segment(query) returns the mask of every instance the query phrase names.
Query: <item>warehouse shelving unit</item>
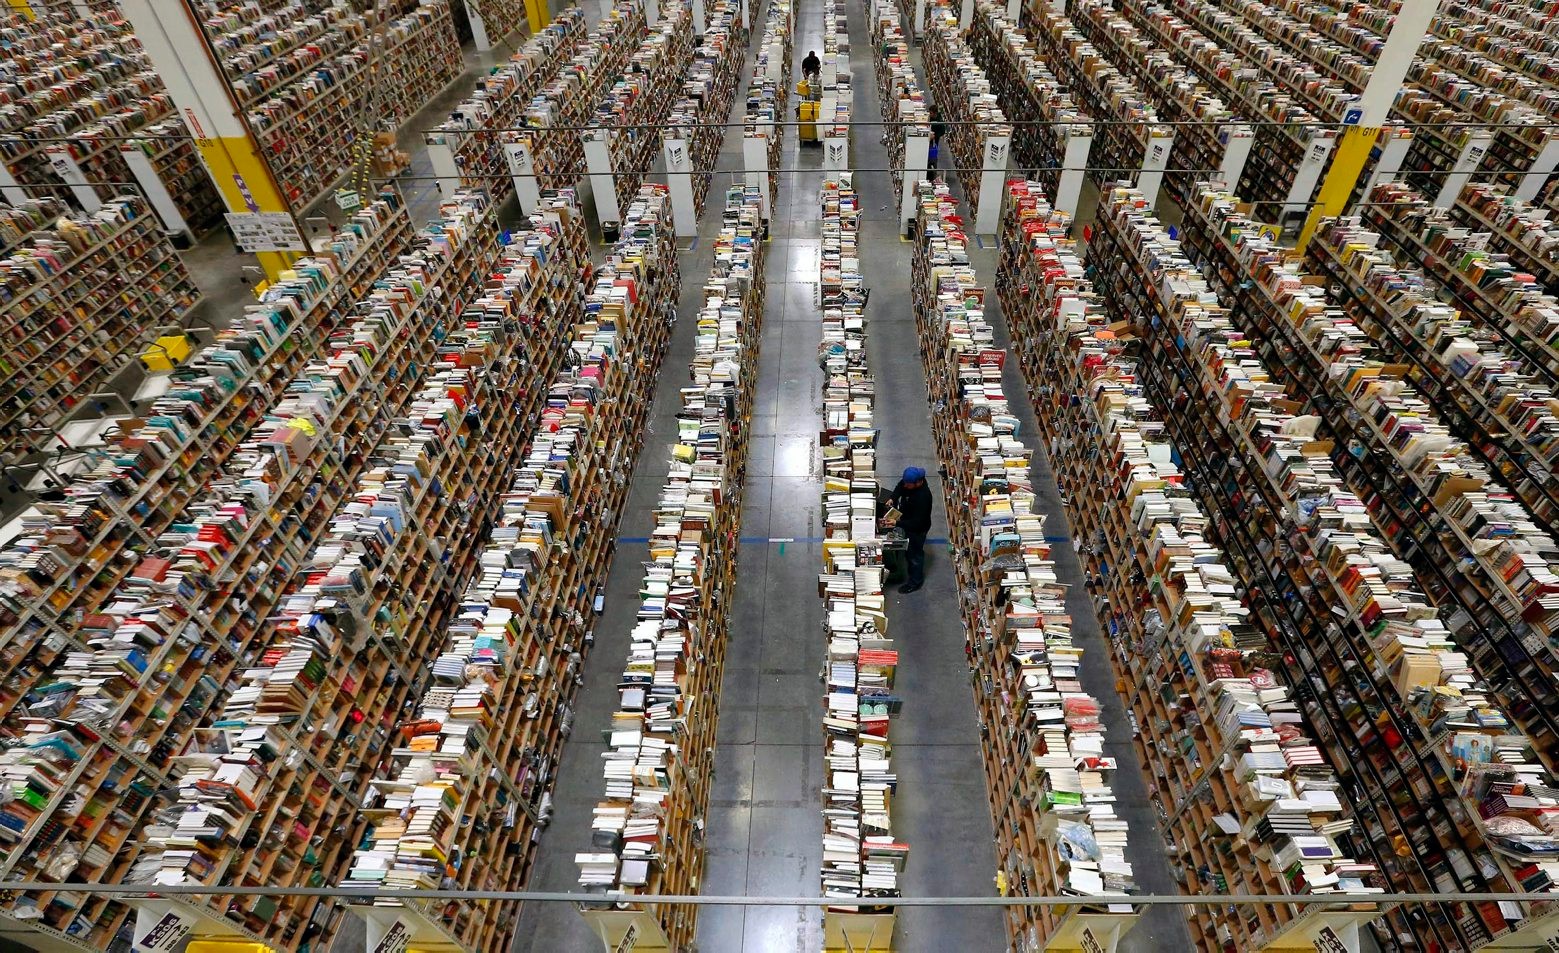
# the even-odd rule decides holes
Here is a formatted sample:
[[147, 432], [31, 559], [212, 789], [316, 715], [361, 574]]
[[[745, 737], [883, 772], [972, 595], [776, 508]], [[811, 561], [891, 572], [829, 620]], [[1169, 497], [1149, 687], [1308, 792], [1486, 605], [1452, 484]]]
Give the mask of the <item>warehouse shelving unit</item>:
[[[735, 585], [743, 487], [765, 294], [764, 283], [761, 202], [755, 188], [739, 187], [728, 190], [711, 273], [705, 285], [688, 385], [684, 389], [669, 474], [659, 496], [629, 652], [619, 684], [619, 707], [613, 717], [602, 768], [606, 795], [592, 811], [592, 852], [577, 855], [582, 888], [616, 895], [697, 893], [702, 885], [705, 852], [704, 821], [709, 803], [720, 684], [731, 626], [729, 593]], [[645, 937], [657, 932], [678, 949], [692, 941], [698, 908], [685, 905], [632, 906], [629, 910], [648, 915]], [[622, 901], [614, 909], [585, 907], [585, 918], [622, 916]]]

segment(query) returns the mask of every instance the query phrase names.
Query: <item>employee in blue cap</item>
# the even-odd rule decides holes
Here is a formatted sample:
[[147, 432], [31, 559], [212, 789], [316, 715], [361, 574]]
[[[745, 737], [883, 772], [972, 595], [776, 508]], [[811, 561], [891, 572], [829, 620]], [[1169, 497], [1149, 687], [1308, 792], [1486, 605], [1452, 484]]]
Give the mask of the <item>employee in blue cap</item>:
[[908, 580], [898, 591], [906, 594], [915, 592], [922, 587], [924, 579], [924, 544], [931, 525], [932, 495], [926, 483], [926, 470], [912, 465], [904, 470], [900, 481], [891, 492], [891, 503], [900, 514], [897, 524], [908, 536], [907, 558], [908, 566]]

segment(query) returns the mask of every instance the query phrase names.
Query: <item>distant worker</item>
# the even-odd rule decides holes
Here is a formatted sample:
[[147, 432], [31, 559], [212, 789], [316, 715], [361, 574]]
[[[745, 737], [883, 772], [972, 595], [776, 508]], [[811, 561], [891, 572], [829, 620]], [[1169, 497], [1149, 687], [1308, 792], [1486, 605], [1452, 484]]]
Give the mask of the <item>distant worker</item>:
[[908, 580], [898, 591], [905, 594], [913, 593], [922, 587], [924, 580], [924, 544], [931, 525], [932, 496], [925, 479], [925, 470], [911, 465], [903, 471], [902, 478], [892, 491], [890, 501], [899, 514], [897, 525], [906, 532], [908, 543], [907, 550]]
[[809, 51], [802, 64], [802, 70], [804, 78], [814, 78], [820, 76], [821, 68], [821, 62], [814, 51]]

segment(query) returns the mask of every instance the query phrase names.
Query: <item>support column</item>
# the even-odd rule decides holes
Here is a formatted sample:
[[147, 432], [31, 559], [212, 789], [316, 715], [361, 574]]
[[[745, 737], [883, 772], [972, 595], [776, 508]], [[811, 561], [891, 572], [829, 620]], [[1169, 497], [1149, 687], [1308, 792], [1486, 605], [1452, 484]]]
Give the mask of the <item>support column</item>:
[[31, 198], [21, 185], [14, 177], [5, 163], [0, 160], [0, 197], [13, 204], [21, 204], [26, 202]]
[[530, 32], [534, 34], [543, 30], [546, 26], [550, 19], [549, 5], [547, 0], [525, 0], [525, 5]]
[[1149, 210], [1155, 206], [1157, 198], [1171, 154], [1174, 132], [1172, 127], [1151, 127], [1148, 132], [1148, 141], [1137, 182], [1137, 190], [1145, 197]]
[[301, 229], [257, 142], [253, 138], [206, 38], [187, 2], [164, 0], [121, 0], [119, 5], [190, 130], [202, 160], [239, 227], [265, 220], [275, 235], [286, 218], [296, 234], [279, 243], [288, 250], [258, 252], [259, 264], [273, 281], [304, 251]]
[[915, 187], [925, 179], [929, 166], [929, 154], [930, 136], [922, 131], [908, 131], [905, 137], [905, 165], [902, 177], [902, 192], [900, 206], [900, 234], [907, 234], [910, 223], [915, 220], [917, 211], [914, 199]]
[[1516, 197], [1527, 202], [1534, 202], [1548, 178], [1559, 164], [1559, 134], [1552, 134], [1545, 141], [1529, 172], [1523, 176], [1515, 192]]
[[1342, 215], [1369, 158], [1373, 145], [1432, 20], [1443, 0], [1417, 0], [1404, 4], [1398, 12], [1357, 108], [1348, 110], [1343, 119], [1349, 127], [1337, 147], [1335, 160], [1301, 231], [1296, 250], [1302, 254], [1323, 217]]
[[1440, 208], [1450, 208], [1471, 177], [1488, 153], [1493, 140], [1493, 133], [1488, 130], [1470, 130], [1466, 141], [1451, 172], [1447, 177], [1433, 204]]
[[770, 218], [772, 200], [768, 164], [768, 154], [769, 136], [775, 134], [771, 128], [756, 135], [743, 135], [743, 150], [746, 186], [759, 189], [762, 217], [766, 223]]
[[595, 205], [598, 222], [603, 234], [609, 241], [613, 240], [620, 226], [620, 216], [612, 164], [608, 130], [596, 129], [585, 134], [583, 145], [587, 170]]
[[540, 189], [535, 177], [534, 162], [530, 149], [529, 139], [522, 139], [504, 143], [504, 149], [522, 215], [528, 215], [539, 207], [540, 199]]
[[1378, 141], [1379, 157], [1361, 196], [1367, 197], [1376, 185], [1382, 182], [1396, 179], [1401, 171], [1414, 140], [1414, 136], [1410, 128], [1403, 126], [1389, 126], [1381, 129]]
[[1251, 126], [1243, 124], [1232, 124], [1222, 128], [1219, 137], [1226, 149], [1220, 166], [1220, 175], [1229, 191], [1237, 191], [1244, 167], [1252, 150], [1254, 142], [1254, 133]]
[[493, 44], [489, 36], [486, 24], [480, 12], [478, 4], [481, 0], [457, 0], [457, 2], [463, 2], [473, 35], [473, 43], [478, 51], [487, 51], [492, 49]]
[[[1333, 129], [1317, 129], [1314, 133], [1296, 172], [1294, 182], [1284, 203], [1279, 225], [1287, 227], [1286, 220], [1293, 215], [1304, 215], [1316, 186], [1338, 141]], [[1352, 182], [1349, 186], [1351, 195]]]
[[93, 186], [92, 187], [65, 145], [52, 145], [45, 149], [46, 158], [54, 172], [70, 189], [77, 202], [86, 213], [91, 214], [96, 212], [102, 207], [102, 202]]
[[127, 143], [120, 147], [121, 154], [128, 168], [162, 222], [165, 231], [171, 235], [182, 235], [186, 239], [192, 239], [188, 226], [167, 188], [156, 172], [150, 158], [139, 146]]
[[1064, 130], [1063, 168], [1060, 174], [1054, 200], [1054, 207], [1075, 219], [1086, 174], [1086, 168], [1093, 138], [1093, 126], [1085, 124], [1072, 124]]
[[1010, 136], [1006, 134], [992, 134], [986, 140], [980, 177], [979, 202], [975, 214], [975, 235], [994, 235], [999, 227], [1008, 159], [1010, 155]]
[[663, 142], [663, 155], [666, 169], [676, 235], [680, 238], [691, 238], [697, 235], [697, 215], [691, 171], [692, 167], [688, 140], [682, 131], [666, 136]]
[[425, 146], [433, 174], [438, 177], [436, 183], [441, 195], [448, 198], [463, 186], [459, 178], [460, 170], [456, 160], [454, 148], [449, 142], [450, 132], [429, 131], [425, 136]]

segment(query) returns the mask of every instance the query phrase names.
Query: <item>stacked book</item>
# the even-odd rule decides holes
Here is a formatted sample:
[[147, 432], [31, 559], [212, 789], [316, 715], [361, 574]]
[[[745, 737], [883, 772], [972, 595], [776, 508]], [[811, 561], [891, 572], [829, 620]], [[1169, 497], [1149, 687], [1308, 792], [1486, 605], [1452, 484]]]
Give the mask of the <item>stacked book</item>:
[[[445, 216], [357, 308], [357, 320], [334, 332], [330, 357], [307, 364], [206, 489], [161, 539], [156, 554], [138, 559], [115, 600], [86, 620], [89, 652], [68, 655], [65, 666], [86, 678], [51, 696], [52, 712], [109, 717], [116, 729], [99, 742], [137, 764], [156, 785], [170, 782], [207, 709], [225, 714], [257, 708], [253, 700], [224, 704], [223, 695], [248, 663], [240, 692], [260, 693], [258, 681], [277, 673], [268, 701], [283, 709], [324, 684], [325, 670], [310, 655], [285, 652], [281, 637], [262, 625], [308, 552], [306, 527], [321, 533], [326, 520], [371, 466], [369, 458], [385, 423], [410, 409], [418, 378], [440, 351], [426, 306], [477, 287], [489, 261], [489, 209], [484, 196], [469, 196], [449, 205]], [[263, 780], [253, 790], [260, 810], [271, 812], [273, 837], [261, 854], [228, 842], [215, 855], [239, 876], [295, 876], [321, 860], [300, 833], [352, 802], [352, 770], [322, 774], [314, 792], [326, 807], [295, 828], [278, 817], [297, 817], [301, 806], [294, 800], [279, 814], [281, 792]], [[32, 848], [40, 863], [58, 864], [60, 856], [93, 857], [101, 847], [115, 854], [153, 802], [142, 789], [124, 790], [122, 777], [113, 773], [97, 782], [107, 786], [67, 806], [98, 818]], [[422, 457], [421, 435], [400, 434], [404, 439], [380, 481], [386, 497], [370, 502], [352, 541], [372, 560], [383, 552], [384, 524], [404, 510], [402, 489], [390, 486], [389, 466], [403, 466], [402, 451]], [[323, 690], [313, 697], [338, 708], [317, 724], [318, 744], [288, 746], [295, 765], [314, 757], [354, 711], [342, 696]], [[96, 874], [78, 868], [78, 876], [155, 878], [164, 866], [155, 850]], [[255, 930], [263, 932], [277, 903], [268, 901], [234, 910], [236, 918], [256, 912]], [[362, 582], [361, 572], [346, 572], [327, 583], [344, 597]], [[51, 894], [22, 897], [50, 917]], [[154, 826], [138, 833], [145, 842], [159, 842]], [[104, 801], [123, 790], [118, 807], [105, 811]], [[155, 620], [172, 617], [181, 623], [165, 631]], [[363, 743], [373, 735], [364, 730], [349, 737]], [[394, 693], [386, 692], [383, 704], [396, 705]]]
[[1076, 104], [1067, 88], [1058, 80], [1037, 53], [1027, 34], [991, 0], [977, 0], [968, 34], [969, 47], [992, 84], [1003, 110], [1011, 116], [1033, 115], [1046, 121], [1015, 125], [1012, 146], [1015, 165], [1035, 176], [1053, 196], [1060, 181], [1068, 142], [1075, 137], [1093, 137], [1093, 122]]
[[[789, 95], [794, 25], [793, 0], [769, 0], [762, 29], [758, 37], [753, 70], [748, 83], [744, 114], [744, 139], [763, 137], [767, 154], [767, 201], [771, 204], [777, 200], [780, 168], [783, 150], [784, 123], [792, 121], [786, 110]], [[773, 215], [772, 207], [765, 210], [767, 216]]]
[[[845, 167], [849, 165], [850, 120], [852, 100], [852, 79], [849, 68], [850, 55], [846, 17], [842, 4], [837, 0], [825, 0], [823, 12], [823, 61], [833, 65], [830, 79], [823, 82], [817, 130], [826, 150], [825, 161]], [[835, 156], [836, 149], [844, 149], [843, 156]]]
[[[1269, 291], [1276, 315], [1284, 316], [1337, 398], [1351, 405], [1367, 439], [1350, 438], [1348, 452], [1334, 454], [1336, 422], [1309, 413], [1299, 390], [1286, 384], [1295, 355], [1284, 356], [1276, 376], [1256, 338], [1236, 319], [1133, 192], [1119, 188], [1107, 196], [1102, 239], [1090, 248], [1089, 262], [1101, 270], [1110, 255], [1121, 255], [1132, 270], [1111, 272], [1115, 279], [1147, 278], [1145, 303], [1156, 315], [1146, 378], [1155, 394], [1177, 404], [1168, 426], [1202, 497], [1228, 520], [1219, 529], [1240, 556], [1241, 580], [1247, 588], [1281, 579], [1284, 563], [1267, 540], [1282, 531], [1298, 562], [1289, 569], [1311, 592], [1315, 608], [1267, 603], [1261, 617], [1281, 611], [1279, 645], [1312, 645], [1318, 633], [1331, 631], [1394, 665], [1366, 683], [1322, 664], [1364, 707], [1315, 708], [1343, 743], [1326, 751], [1338, 772], [1354, 775], [1356, 821], [1389, 837], [1402, 830], [1381, 756], [1408, 738], [1417, 752], [1405, 767], [1422, 771], [1420, 758], [1436, 758], [1439, 775], [1457, 784], [1466, 777], [1466, 761], [1454, 752], [1457, 735], [1484, 736], [1474, 747], [1486, 751], [1512, 730], [1451, 640], [1448, 623], [1421, 592], [1413, 567], [1394, 549], [1358, 481], [1344, 482], [1344, 469], [1371, 452], [1391, 452], [1404, 470], [1432, 460], [1443, 465], [1427, 472], [1430, 484], [1452, 481], [1463, 451], [1396, 370], [1375, 358], [1373, 344], [1275, 253], [1248, 219], [1240, 222], [1235, 255], [1248, 278]], [[1467, 816], [1450, 788], [1413, 779], [1442, 850], [1478, 852], [1491, 861], [1481, 874], [1463, 865], [1453, 872], [1464, 889], [1503, 889], [1517, 879], [1475, 827], [1439, 824], [1440, 818]], [[1527, 778], [1547, 777], [1523, 738], [1507, 749]], [[1461, 697], [1455, 721], [1419, 721], [1440, 695]], [[1308, 778], [1318, 766], [1282, 750], [1291, 772]], [[1210, 470], [1226, 445], [1235, 469], [1221, 481]], [[1392, 868], [1404, 888], [1426, 886], [1424, 873]], [[1291, 861], [1294, 846], [1275, 843], [1274, 859]], [[1194, 418], [1179, 387], [1188, 387], [1198, 402]], [[1299, 843], [1300, 857], [1320, 857], [1309, 844]], [[1332, 850], [1325, 863], [1344, 864], [1342, 851]], [[1331, 883], [1306, 870], [1304, 884]], [[1312, 655], [1295, 657], [1302, 670], [1314, 664]]]
[[[1519, 498], [1502, 489], [1500, 477], [1465, 443], [1454, 436], [1439, 412], [1407, 379], [1404, 365], [1396, 364], [1350, 316], [1342, 312], [1249, 221], [1237, 213], [1234, 199], [1207, 189], [1199, 206], [1198, 220], [1219, 235], [1242, 270], [1252, 276], [1277, 313], [1283, 314], [1316, 363], [1363, 418], [1362, 427], [1442, 516], [1457, 535], [1460, 571], [1477, 568], [1485, 577], [1503, 616], [1522, 619], [1537, 633], [1552, 641], [1559, 618], [1559, 544], [1538, 526]], [[1549, 391], [1519, 372], [1499, 374], [1506, 360], [1496, 352], [1484, 357], [1472, 336], [1447, 337], [1441, 331], [1455, 316], [1402, 290], [1392, 302], [1419, 308], [1410, 317], [1419, 344], [1447, 365], [1471, 387], [1478, 381], [1480, 364], [1485, 385], [1476, 391], [1490, 408], [1490, 415], [1541, 449], [1555, 441]], [[1390, 285], [1408, 288], [1377, 249], [1379, 236], [1346, 219], [1330, 222], [1320, 241], [1346, 272], [1377, 292]], [[1549, 669], [1553, 669], [1552, 647], [1540, 653]], [[1519, 394], [1501, 388], [1521, 388]]]
[[[605, 797], [593, 810], [591, 850], [577, 855], [581, 886], [590, 892], [672, 894], [695, 893], [703, 873], [702, 825], [707, 805], [720, 684], [729, 626], [730, 590], [734, 586], [749, 415], [756, 384], [756, 361], [764, 299], [761, 198], [755, 186], [729, 189], [712, 272], [704, 287], [688, 387], [683, 388], [668, 476], [656, 507], [629, 653], [619, 685], [620, 705], [612, 720], [602, 763]], [[670, 904], [652, 910], [666, 935], [678, 946], [691, 940], [696, 921], [688, 908]]]
[[945, 140], [970, 207], [978, 207], [982, 176], [987, 160], [987, 141], [993, 137], [1011, 137], [1011, 128], [989, 80], [964, 41], [956, 12], [940, 2], [931, 10], [922, 52], [927, 79], [932, 98], [948, 128]]
[[452, 188], [486, 188], [500, 203], [515, 191], [511, 171], [503, 146], [505, 135], [523, 123], [527, 106], [545, 84], [590, 41], [582, 7], [568, 7], [543, 30], [529, 37], [521, 48], [499, 67], [477, 79], [473, 92], [450, 112], [448, 118], [422, 135], [437, 174], [455, 176]]
[[725, 117], [730, 115], [749, 38], [749, 30], [737, 0], [717, 0], [706, 13], [708, 19], [681, 86], [681, 97], [671, 106], [662, 135], [663, 140], [679, 139], [686, 144], [693, 188], [695, 216], [701, 216], [714, 173], [713, 169], [726, 134]]
[[[1052, 465], [1060, 480], [1096, 612], [1111, 641], [1118, 680], [1152, 688], [1128, 696], [1140, 732], [1135, 745], [1162, 804], [1164, 822], [1193, 890], [1367, 890], [1368, 865], [1353, 865], [1339, 848], [1301, 864], [1284, 865], [1277, 858], [1298, 835], [1329, 840], [1350, 826], [1333, 796], [1340, 784], [1317, 760], [1299, 707], [1268, 667], [1264, 639], [1238, 595], [1238, 578], [1208, 535], [1214, 523], [1184, 487], [1173, 446], [1141, 380], [1127, 327], [1107, 316], [1072, 243], [1060, 238], [1067, 227], [1032, 184], [1013, 183], [1010, 190], [1000, 292]], [[1260, 922], [1194, 912], [1191, 927], [1210, 948], [1232, 927], [1274, 935], [1290, 912], [1263, 910]], [[1278, 808], [1303, 815], [1304, 826], [1285, 822], [1279, 829], [1262, 824]]]
[[[1110, 782], [1117, 761], [1106, 753], [1098, 703], [1079, 680], [1083, 647], [1074, 641], [1064, 586], [1057, 577], [1031, 476], [1031, 453], [1001, 384], [1007, 358], [985, 316], [986, 294], [971, 266], [963, 219], [945, 184], [922, 183], [916, 190], [918, 224], [912, 283], [914, 308], [933, 409], [933, 423], [960, 589], [975, 596], [962, 602], [968, 654], [973, 661], [986, 743], [982, 746], [999, 848], [998, 862], [1013, 893], [1091, 897], [1126, 894], [1134, 885], [1131, 864], [1125, 859], [1128, 825], [1116, 812]], [[1045, 940], [1060, 920], [1054, 911], [1031, 909], [1007, 913], [1014, 933], [1037, 927]], [[1063, 214], [1050, 218], [1058, 238], [1069, 223]]]
[[[1167, 149], [1175, 133], [1172, 127], [1161, 124], [1159, 113], [1139, 87], [1106, 59], [1073, 23], [1073, 18], [1043, 3], [1030, 9], [1034, 14], [1031, 29], [1037, 50], [1046, 58], [1055, 74], [1070, 85], [1085, 110], [1094, 117], [1115, 120], [1098, 131], [1097, 152], [1089, 164], [1112, 170], [1104, 175], [1112, 180], [1129, 174], [1129, 170], [1142, 167], [1158, 144]], [[1135, 31], [1120, 18], [1114, 18], [1137, 44], [1135, 55], [1140, 55], [1153, 48], [1135, 36]], [[1182, 160], [1168, 159], [1169, 165], [1184, 165]], [[1087, 15], [1078, 16], [1079, 25], [1087, 22]]]
[[[574, 50], [572, 55], [539, 90], [533, 93], [524, 107], [523, 122], [513, 123], [501, 134], [504, 145], [521, 144], [527, 149], [538, 185], [544, 189], [572, 188], [586, 169], [580, 127], [587, 124], [604, 91], [621, 76], [630, 58], [647, 35], [646, 15], [641, 4], [620, 0]], [[527, 131], [516, 131], [514, 126], [524, 126]]]
[[896, 4], [888, 0], [874, 0], [870, 29], [871, 42], [876, 53], [874, 60], [882, 116], [889, 125], [886, 134], [890, 169], [895, 195], [901, 195], [906, 162], [905, 137], [912, 131], [918, 136], [929, 137], [929, 106], [918, 81]]
[[645, 127], [658, 127], [666, 118], [693, 53], [692, 6], [683, 0], [671, 0], [660, 8], [660, 19], [634, 52], [622, 74], [606, 87], [593, 107], [586, 139], [603, 139], [606, 144], [618, 212], [623, 214], [636, 199], [638, 188], [657, 157], [660, 140]]
[[897, 782], [891, 759], [890, 724], [902, 705], [894, 685], [898, 654], [889, 635], [884, 594], [883, 540], [878, 531], [879, 486], [876, 471], [875, 385], [866, 363], [865, 290], [859, 260], [860, 199], [847, 173], [823, 182], [820, 274], [823, 333], [819, 359], [825, 373], [822, 444], [824, 537], [819, 592], [824, 601], [827, 638], [824, 708], [825, 764], [822, 891], [832, 910], [872, 911], [880, 900], [900, 895], [899, 878], [910, 847], [894, 837], [891, 809]]
[[1490, 233], [1493, 250], [1506, 254], [1518, 265], [1535, 276], [1549, 295], [1559, 294], [1559, 225], [1551, 220], [1550, 210], [1522, 201], [1500, 187], [1483, 183], [1469, 183], [1457, 197], [1451, 214], [1465, 226]]

